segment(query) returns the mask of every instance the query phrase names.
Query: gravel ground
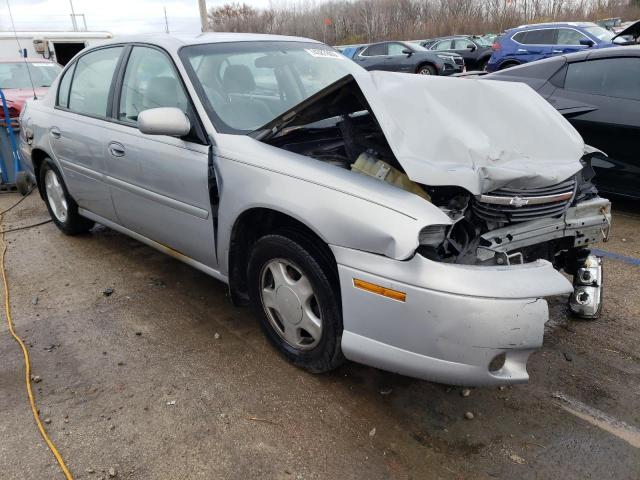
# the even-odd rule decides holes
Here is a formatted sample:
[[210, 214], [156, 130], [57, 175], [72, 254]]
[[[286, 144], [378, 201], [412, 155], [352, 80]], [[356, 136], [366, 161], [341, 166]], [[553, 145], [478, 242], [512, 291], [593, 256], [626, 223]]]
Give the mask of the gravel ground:
[[[276, 479], [365, 478], [369, 479], [494, 478], [639, 479], [640, 473], [640, 358], [639, 353], [640, 267], [606, 258], [606, 303], [602, 318], [591, 322], [570, 320], [565, 311], [566, 298], [551, 299], [551, 320], [542, 349], [530, 360], [531, 383], [504, 389], [459, 389], [399, 376], [351, 363], [327, 375], [310, 375], [289, 365], [268, 345], [248, 309], [231, 307], [220, 283], [129, 238], [99, 226], [86, 236], [65, 237], [51, 224], [9, 234], [6, 260], [16, 330], [30, 346], [34, 374], [42, 378], [34, 385], [42, 418], [51, 419], [46, 427], [76, 478], [187, 479]], [[4, 479], [59, 479], [63, 477], [37, 431], [26, 399], [21, 352], [9, 335], [3, 316], [0, 326], [0, 475]], [[601, 249], [640, 258], [640, 204], [617, 204], [612, 240]], [[4, 217], [4, 228], [14, 228], [48, 218], [46, 209], [36, 193]], [[17, 195], [0, 195], [0, 210], [15, 202]]]

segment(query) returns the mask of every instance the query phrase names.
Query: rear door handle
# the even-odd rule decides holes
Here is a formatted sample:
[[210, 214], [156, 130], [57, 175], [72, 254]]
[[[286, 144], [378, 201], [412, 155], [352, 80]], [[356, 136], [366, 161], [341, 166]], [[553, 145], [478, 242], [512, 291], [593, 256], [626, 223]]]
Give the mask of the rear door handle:
[[110, 142], [108, 146], [108, 149], [111, 155], [116, 157], [120, 157], [124, 156], [126, 152], [125, 147], [121, 144], [117, 142]]
[[60, 130], [56, 127], [52, 127], [49, 131], [51, 136], [55, 138], [61, 138], [62, 135], [61, 134]]
[[563, 50], [552, 50], [552, 53], [563, 53]]

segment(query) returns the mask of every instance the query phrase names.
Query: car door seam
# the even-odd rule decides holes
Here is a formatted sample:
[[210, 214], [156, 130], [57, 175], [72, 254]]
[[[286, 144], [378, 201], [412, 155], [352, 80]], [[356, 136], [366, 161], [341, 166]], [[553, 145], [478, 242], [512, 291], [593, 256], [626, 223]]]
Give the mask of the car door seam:
[[154, 201], [157, 201], [167, 206], [191, 215], [205, 220], [209, 218], [209, 213], [206, 209], [175, 199], [164, 194], [158, 193], [153, 191], [125, 181], [109, 175], [105, 175], [106, 183], [114, 187], [123, 189], [134, 194], [140, 195]]

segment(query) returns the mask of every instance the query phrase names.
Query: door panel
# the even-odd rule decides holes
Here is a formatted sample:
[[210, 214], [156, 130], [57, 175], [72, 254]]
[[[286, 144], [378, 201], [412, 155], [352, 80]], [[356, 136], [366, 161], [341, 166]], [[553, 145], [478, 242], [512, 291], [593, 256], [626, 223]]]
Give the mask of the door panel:
[[387, 71], [402, 72], [413, 72], [413, 61], [411, 57], [401, 51], [407, 48], [406, 46], [398, 43], [390, 43], [388, 46], [388, 53], [383, 64], [382, 69]]
[[568, 67], [563, 89], [559, 89], [553, 96], [563, 98], [565, 104], [584, 105], [595, 107], [583, 112], [576, 108], [567, 111], [565, 115], [581, 134], [587, 143], [605, 152], [610, 158], [595, 165], [597, 174], [595, 181], [597, 185], [605, 191], [629, 195], [640, 196], [640, 154], [637, 148], [637, 140], [640, 133], [640, 58], [619, 57], [570, 63]]
[[61, 80], [49, 134], [52, 151], [61, 166], [64, 179], [71, 194], [81, 207], [110, 220], [115, 220], [115, 213], [111, 199], [109, 187], [105, 182], [105, 167], [104, 147], [106, 142], [108, 106], [113, 79], [124, 48], [119, 46], [94, 50], [81, 57], [64, 74]]
[[119, 223], [123, 226], [213, 268], [216, 264], [212, 217], [208, 186], [208, 147], [170, 137], [144, 135], [134, 128], [123, 125], [115, 125], [110, 135], [111, 141], [105, 152], [111, 192]]
[[49, 133], [52, 150], [62, 169], [63, 177], [71, 195], [75, 199], [79, 206], [111, 220], [115, 220], [115, 214], [108, 185], [105, 181], [105, 160], [104, 155], [105, 135], [104, 126], [108, 122], [58, 110], [53, 117], [53, 121]]
[[113, 122], [104, 150], [111, 193], [119, 224], [212, 268], [216, 268], [214, 230], [209, 193], [209, 147], [196, 142], [193, 132], [183, 139], [162, 135], [145, 135], [138, 130], [136, 124], [139, 113], [150, 108], [169, 107], [181, 109], [195, 124], [189, 100], [171, 60], [164, 52], [150, 47], [134, 46], [123, 74], [120, 90], [115, 96], [117, 123]]
[[598, 96], [575, 92], [564, 91], [563, 96], [576, 101], [598, 106], [597, 110], [575, 115], [571, 115], [567, 118], [578, 131], [586, 143], [600, 149], [608, 155], [608, 159], [594, 164], [597, 174], [595, 182], [602, 190], [629, 195], [640, 196], [640, 152], [637, 147], [637, 140], [640, 136], [640, 101]]

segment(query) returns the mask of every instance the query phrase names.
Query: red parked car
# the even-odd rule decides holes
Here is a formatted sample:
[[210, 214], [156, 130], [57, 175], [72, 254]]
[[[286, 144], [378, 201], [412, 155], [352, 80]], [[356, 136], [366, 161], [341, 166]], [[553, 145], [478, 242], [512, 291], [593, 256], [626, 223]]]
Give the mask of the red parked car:
[[[62, 67], [53, 61], [35, 58], [0, 58], [0, 87], [4, 93], [11, 118], [17, 118], [26, 100], [34, 97], [34, 87], [37, 97], [43, 96], [62, 69]], [[0, 112], [0, 118], [4, 114]]]

